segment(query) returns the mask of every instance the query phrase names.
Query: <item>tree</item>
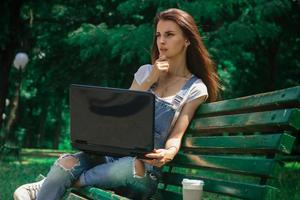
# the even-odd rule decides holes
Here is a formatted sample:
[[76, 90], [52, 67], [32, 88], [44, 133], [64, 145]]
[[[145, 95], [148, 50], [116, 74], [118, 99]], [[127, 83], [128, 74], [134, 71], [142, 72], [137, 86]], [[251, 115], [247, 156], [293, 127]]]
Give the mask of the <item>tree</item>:
[[22, 41], [21, 33], [23, 30], [23, 26], [22, 21], [20, 16], [20, 12], [23, 2], [22, 0], [7, 1], [3, 2], [0, 8], [2, 15], [1, 22], [3, 29], [0, 34], [0, 41], [1, 45], [0, 54], [0, 103], [0, 129], [1, 127], [0, 136], [0, 146], [4, 141], [5, 135], [2, 130], [3, 124], [3, 118], [2, 113], [4, 113], [5, 105], [5, 101], [8, 94], [9, 76], [13, 59], [17, 50], [23, 47], [24, 48], [24, 44]]
[[[40, 0], [25, 0], [20, 8], [18, 21], [25, 26], [21, 29], [26, 32], [27, 49], [30, 56], [30, 61], [25, 74], [25, 79], [21, 93], [19, 120], [11, 135], [11, 140], [18, 140], [28, 147], [70, 148], [69, 139], [69, 115], [68, 92], [70, 83], [76, 83], [126, 88], [130, 86], [134, 73], [140, 65], [150, 62], [150, 51], [153, 38], [153, 18], [157, 12], [172, 7], [178, 7], [191, 13], [199, 26], [199, 30], [206, 45], [215, 63], [223, 85], [221, 99], [241, 96], [278, 89], [295, 85], [299, 85], [300, 65], [299, 60], [299, 32], [297, 28], [299, 19], [299, 5], [291, 0], [255, 1], [230, 0], [198, 1], [169, 0], [153, 1], [119, 0], [108, 1], [104, 0], [92, 0], [88, 1], [80, 0], [69, 1], [55, 0], [48, 2]], [[13, 85], [12, 81], [17, 72], [11, 69], [9, 83], [5, 86], [8, 91], [5, 95], [1, 87], [1, 101], [6, 98], [12, 98]], [[0, 33], [0, 40], [5, 44], [14, 36], [15, 32], [5, 31], [12, 35]], [[17, 42], [14, 47], [11, 60], [21, 43]], [[1, 50], [9, 51], [6, 45]], [[12, 64], [6, 63], [7, 69]], [[5, 77], [1, 72], [1, 80]], [[7, 24], [5, 30], [10, 30]], [[9, 3], [3, 3], [8, 7]]]

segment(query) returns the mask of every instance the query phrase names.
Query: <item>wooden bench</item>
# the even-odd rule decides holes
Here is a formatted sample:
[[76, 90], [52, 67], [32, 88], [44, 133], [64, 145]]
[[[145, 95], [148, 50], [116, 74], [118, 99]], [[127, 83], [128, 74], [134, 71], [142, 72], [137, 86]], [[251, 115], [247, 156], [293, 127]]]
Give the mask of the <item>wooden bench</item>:
[[[284, 154], [290, 154], [294, 146], [295, 136], [300, 129], [300, 86], [281, 90], [239, 98], [204, 104], [199, 108], [183, 140], [182, 147], [180, 151], [173, 161], [163, 168], [164, 173], [159, 185], [159, 190], [153, 199], [182, 199], [182, 194], [181, 183], [183, 178], [200, 179], [204, 181], [204, 196], [208, 193], [215, 193], [220, 195], [245, 199], [276, 199], [276, 176], [280, 170]], [[65, 199], [127, 199], [111, 192], [91, 187], [87, 187], [83, 189], [72, 189]]]

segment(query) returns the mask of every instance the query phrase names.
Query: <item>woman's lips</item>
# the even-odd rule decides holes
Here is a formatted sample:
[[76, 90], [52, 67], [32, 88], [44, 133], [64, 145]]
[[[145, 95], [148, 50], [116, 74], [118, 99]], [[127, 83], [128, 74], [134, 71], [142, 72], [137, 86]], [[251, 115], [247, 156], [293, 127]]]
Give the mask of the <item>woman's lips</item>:
[[164, 48], [162, 48], [161, 47], [160, 52], [166, 52], [168, 50]]

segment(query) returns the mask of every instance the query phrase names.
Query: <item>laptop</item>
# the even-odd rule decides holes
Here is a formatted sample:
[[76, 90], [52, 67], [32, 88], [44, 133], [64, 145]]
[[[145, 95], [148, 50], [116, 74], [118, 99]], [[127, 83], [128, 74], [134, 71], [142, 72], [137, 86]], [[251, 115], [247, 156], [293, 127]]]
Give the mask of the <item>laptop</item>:
[[151, 92], [122, 89], [73, 84], [70, 87], [69, 99], [70, 103], [71, 144], [75, 148], [84, 151], [97, 154], [115, 156], [137, 156], [143, 158], [145, 154], [154, 150], [154, 111], [155, 97]]

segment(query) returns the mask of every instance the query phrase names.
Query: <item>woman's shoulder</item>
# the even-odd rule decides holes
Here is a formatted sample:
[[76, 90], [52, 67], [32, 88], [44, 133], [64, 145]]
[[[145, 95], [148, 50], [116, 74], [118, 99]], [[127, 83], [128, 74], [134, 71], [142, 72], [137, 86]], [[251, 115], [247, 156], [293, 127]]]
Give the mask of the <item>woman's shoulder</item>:
[[152, 68], [152, 64], [143, 64], [145, 65], [141, 65], [138, 70], [151, 70]]
[[203, 82], [201, 78], [196, 77], [196, 79], [193, 85], [191, 85], [195, 88], [199, 88], [198, 89], [202, 88], [207, 89], [207, 87], [205, 83]]
[[196, 79], [192, 85], [191, 86], [189, 95], [188, 100], [188, 102], [197, 98], [204, 96], [206, 96], [206, 97], [205, 101], [206, 100], [208, 96], [208, 92], [206, 84], [203, 82], [201, 78], [196, 77]]
[[150, 64], [145, 64], [141, 66], [140, 66], [136, 73], [142, 74], [146, 74], [150, 73], [152, 69], [152, 65]]

